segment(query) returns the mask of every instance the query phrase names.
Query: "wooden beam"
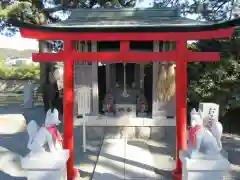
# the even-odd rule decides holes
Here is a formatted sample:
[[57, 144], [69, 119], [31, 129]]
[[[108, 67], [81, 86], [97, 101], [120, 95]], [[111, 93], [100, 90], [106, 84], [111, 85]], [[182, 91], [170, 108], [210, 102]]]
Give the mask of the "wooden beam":
[[128, 52], [130, 51], [130, 41], [120, 41], [120, 52], [125, 52], [123, 53]]
[[216, 38], [229, 38], [231, 37], [234, 30], [234, 28], [230, 27], [232, 28], [220, 29], [211, 31], [193, 32], [135, 32], [125, 33], [115, 32], [113, 33], [101, 32], [49, 32], [43, 31], [42, 33], [40, 29], [33, 30], [31, 29], [20, 29], [20, 34], [21, 32], [22, 37], [43, 40], [79, 40], [84, 41], [82, 40], [104, 41], [130, 41], [128, 40], [137, 41], [146, 41], [161, 40], [168, 41], [191, 40], [211, 39]]
[[64, 60], [65, 54], [66, 53], [60, 52], [56, 53], [32, 53], [32, 60], [36, 62], [62, 62]]
[[206, 62], [219, 61], [220, 59], [220, 54], [217, 52], [193, 52], [189, 51], [186, 55], [186, 58], [188, 62]]
[[[52, 61], [54, 62], [63, 61], [63, 58], [64, 60], [66, 56], [72, 55], [75, 61], [81, 61], [96, 62], [100, 61], [105, 62], [121, 62], [125, 61], [130, 62], [144, 62], [165, 61], [176, 61], [177, 55], [175, 51], [161, 52], [123, 52], [125, 53], [117, 52], [83, 52], [73, 51], [71, 54], [63, 52], [55, 53], [33, 53], [32, 57], [33, 61], [40, 62], [48, 62]], [[188, 51], [186, 55], [187, 61], [193, 62], [194, 61], [217, 61], [221, 58], [220, 57], [219, 53], [215, 52], [192, 52]]]

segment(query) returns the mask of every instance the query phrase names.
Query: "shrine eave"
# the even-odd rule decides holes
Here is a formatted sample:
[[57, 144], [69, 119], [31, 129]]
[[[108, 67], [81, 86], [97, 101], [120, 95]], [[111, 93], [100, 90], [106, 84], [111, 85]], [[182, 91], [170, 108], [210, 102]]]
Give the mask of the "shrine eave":
[[16, 20], [9, 20], [8, 22], [14, 26], [20, 28], [21, 37], [42, 40], [76, 40], [105, 41], [152, 41], [156, 40], [157, 41], [162, 40], [160, 41], [199, 40], [208, 39], [227, 38], [231, 37], [235, 27], [240, 23], [240, 18], [222, 23], [217, 23], [197, 25], [189, 25], [185, 24], [177, 25], [176, 24], [147, 26], [142, 25], [136, 26], [127, 25], [125, 26], [106, 26], [108, 27], [102, 26], [95, 27], [93, 26], [55, 26], [52, 24], [51, 26], [47, 25], [37, 25], [24, 22]]
[[53, 24], [39, 25], [28, 23], [22, 21], [16, 20], [8, 20], [8, 22], [14, 26], [24, 29], [25, 29], [44, 32], [55, 32], [72, 33], [89, 32], [87, 33], [96, 32], [187, 32], [185, 33], [192, 32], [214, 31], [216, 30], [223, 29], [232, 28], [239, 25], [240, 23], [240, 18], [220, 23], [194, 23], [184, 23], [184, 21], [181, 23], [175, 23], [175, 24], [171, 22], [167, 23], [144, 24], [133, 24], [111, 25], [89, 25], [79, 24], [81, 25], [73, 24]]

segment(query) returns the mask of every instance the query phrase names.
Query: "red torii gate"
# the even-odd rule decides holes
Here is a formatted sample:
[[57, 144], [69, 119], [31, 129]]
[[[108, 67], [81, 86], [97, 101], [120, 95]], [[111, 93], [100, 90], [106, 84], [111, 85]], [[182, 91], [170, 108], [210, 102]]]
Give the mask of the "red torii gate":
[[[187, 85], [187, 62], [200, 61], [208, 62], [211, 61], [219, 61], [220, 57], [218, 52], [192, 52], [187, 49], [187, 40], [197, 40], [219, 38], [230, 38], [233, 32], [235, 24], [239, 24], [237, 20], [226, 23], [206, 25], [196, 27], [192, 27], [192, 33], [189, 28], [184, 30], [184, 25], [182, 26], [166, 28], [167, 27], [157, 27], [160, 29], [147, 32], [140, 31], [128, 32], [124, 31], [120, 32], [108, 32], [94, 31], [90, 32], [79, 30], [72, 28], [44, 27], [17, 21], [11, 22], [14, 25], [20, 27], [20, 31], [23, 38], [31, 38], [41, 40], [64, 40], [64, 48], [63, 52], [53, 53], [34, 53], [32, 56], [33, 61], [44, 62], [55, 62], [60, 61], [64, 62], [64, 148], [70, 150], [70, 157], [67, 163], [67, 172], [68, 180], [72, 180], [76, 176], [76, 172], [74, 169], [74, 143], [73, 139], [74, 133], [73, 113], [74, 89], [74, 61], [83, 61], [96, 62], [100, 60], [104, 62], [120, 62], [124, 61], [128, 62], [167, 61], [176, 62], [176, 168], [173, 173], [176, 179], [181, 179], [181, 162], [179, 158], [179, 150], [186, 150], [186, 135], [187, 121], [186, 117]], [[74, 49], [74, 40], [89, 41], [120, 41], [120, 52], [79, 52]], [[167, 52], [130, 52], [130, 41], [161, 41], [176, 41], [176, 50]]]

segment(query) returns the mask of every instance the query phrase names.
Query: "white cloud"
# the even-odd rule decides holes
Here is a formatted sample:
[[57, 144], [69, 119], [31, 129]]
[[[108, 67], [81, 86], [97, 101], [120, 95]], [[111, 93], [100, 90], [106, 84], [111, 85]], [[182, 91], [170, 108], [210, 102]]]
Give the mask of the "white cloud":
[[13, 37], [8, 37], [1, 35], [0, 36], [0, 48], [6, 48], [20, 50], [38, 50], [38, 41], [36, 40], [24, 38], [23, 39], [18, 31]]

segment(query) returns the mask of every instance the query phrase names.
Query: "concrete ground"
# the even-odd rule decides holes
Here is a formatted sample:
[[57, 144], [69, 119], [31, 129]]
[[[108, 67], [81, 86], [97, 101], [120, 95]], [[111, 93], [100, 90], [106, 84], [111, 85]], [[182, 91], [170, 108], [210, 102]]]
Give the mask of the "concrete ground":
[[[128, 179], [128, 180], [157, 179], [168, 180], [172, 179], [171, 175], [171, 171], [174, 167], [174, 161], [173, 157], [175, 152], [175, 148], [165, 140], [150, 140], [146, 141], [142, 140], [129, 140], [125, 141], [124, 139], [113, 140], [109, 139], [103, 141], [102, 136], [97, 134], [88, 141], [88, 151], [85, 153], [82, 152], [82, 128], [76, 125], [74, 129], [75, 153], [75, 166], [80, 170], [81, 176], [80, 180], [88, 180], [92, 179], [97, 180], [101, 180], [101, 178], [113, 180]], [[28, 137], [26, 132], [24, 130], [15, 134], [0, 134], [0, 180], [26, 180], [25, 173], [20, 166], [20, 157], [25, 156], [28, 152], [27, 146]], [[229, 160], [232, 165], [232, 170], [224, 180], [239, 180], [240, 174], [240, 137], [235, 135], [224, 134], [223, 139], [223, 145], [228, 154]], [[33, 119], [40, 125], [44, 123], [44, 112], [42, 107], [38, 107], [33, 109], [25, 109], [18, 107], [11, 107], [7, 108], [0, 108], [0, 114], [23, 114], [28, 122]], [[63, 125], [61, 125], [59, 130], [63, 131]], [[99, 152], [100, 154], [98, 159]]]

